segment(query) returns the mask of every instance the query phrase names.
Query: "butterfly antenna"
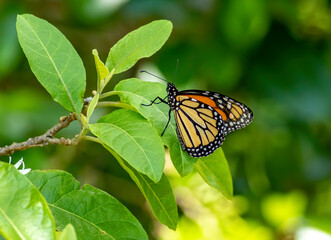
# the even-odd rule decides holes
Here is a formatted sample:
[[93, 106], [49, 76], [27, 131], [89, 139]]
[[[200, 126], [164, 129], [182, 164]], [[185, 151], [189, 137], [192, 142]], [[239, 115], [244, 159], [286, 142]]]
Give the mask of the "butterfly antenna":
[[140, 73], [146, 73], [150, 75], [159, 79], [168, 83], [168, 81], [167, 80], [156, 75], [144, 70], [141, 70]]
[[173, 84], [176, 78], [178, 68], [179, 60], [178, 58], [177, 60], [176, 67], [173, 81]]

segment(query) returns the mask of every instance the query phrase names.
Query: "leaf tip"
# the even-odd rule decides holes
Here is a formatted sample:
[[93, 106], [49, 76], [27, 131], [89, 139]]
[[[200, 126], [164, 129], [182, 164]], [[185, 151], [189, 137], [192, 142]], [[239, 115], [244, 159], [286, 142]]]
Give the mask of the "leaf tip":
[[169, 20], [165, 20], [168, 22], [166, 23], [170, 25], [171, 29], [173, 28], [173, 25], [171, 21]]
[[21, 20], [22, 18], [23, 20], [23, 16], [26, 14], [17, 14], [16, 19], [16, 26], [18, 26], [18, 24]]
[[232, 201], [233, 199], [233, 188], [231, 188], [229, 192], [222, 192], [222, 194], [227, 200]]
[[177, 229], [178, 215], [177, 215], [176, 219], [172, 219], [175, 220], [170, 224], [166, 225], [172, 230], [175, 231]]
[[166, 19], [162, 19], [164, 20], [159, 20], [163, 22], [164, 22], [165, 26], [168, 27], [168, 28], [170, 31], [171, 32], [173, 28], [173, 25], [171, 21]]
[[97, 56], [98, 56], [98, 52], [97, 49], [93, 49], [92, 51], [92, 55]]
[[17, 20], [20, 19], [25, 19], [30, 16], [33, 17], [34, 17], [34, 15], [25, 13], [21, 13], [23, 14], [17, 14]]

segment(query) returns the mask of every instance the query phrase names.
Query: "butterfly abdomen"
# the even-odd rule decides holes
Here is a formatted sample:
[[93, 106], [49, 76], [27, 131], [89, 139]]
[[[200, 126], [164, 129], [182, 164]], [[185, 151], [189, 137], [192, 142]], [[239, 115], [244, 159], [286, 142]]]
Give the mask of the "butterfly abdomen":
[[170, 83], [169, 82], [167, 86], [168, 100], [168, 104], [170, 108], [170, 110], [175, 110], [177, 101], [176, 98], [178, 91], [174, 84]]

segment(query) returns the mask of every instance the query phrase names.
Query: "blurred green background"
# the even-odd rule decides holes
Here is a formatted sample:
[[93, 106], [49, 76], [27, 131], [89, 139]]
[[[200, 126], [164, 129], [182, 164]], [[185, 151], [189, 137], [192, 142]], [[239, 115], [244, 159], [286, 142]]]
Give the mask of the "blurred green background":
[[[149, 79], [146, 75], [137, 74], [140, 69], [148, 70], [170, 80], [174, 79], [177, 58], [179, 62], [175, 83], [179, 89], [200, 89], [220, 92], [247, 104], [253, 110], [255, 119], [250, 126], [228, 136], [223, 146], [232, 173], [234, 185], [234, 200], [230, 202], [208, 186], [195, 173], [180, 179], [169, 163], [165, 170], [173, 185], [179, 208], [180, 218], [178, 229], [174, 232], [159, 224], [153, 217], [142, 195], [129, 177], [102, 147], [90, 142], [82, 142], [78, 147], [51, 146], [18, 152], [13, 155], [14, 162], [23, 156], [27, 167], [34, 169], [62, 169], [71, 173], [80, 181], [105, 190], [125, 204], [140, 221], [152, 239], [220, 239], [239, 240], [244, 239], [271, 240], [282, 239], [286, 240], [331, 239], [331, 2], [326, 0], [183, 0], [179, 1], [153, 0], [28, 0], [24, 1], [0, 1], [0, 146], [22, 141], [41, 134], [58, 122], [59, 117], [67, 114], [40, 85], [32, 73], [17, 40], [15, 24], [17, 13], [31, 13], [52, 23], [69, 39], [83, 60], [86, 69], [88, 82], [86, 97], [95, 89], [96, 74], [91, 50], [97, 48], [101, 59], [105, 60], [110, 47], [127, 33], [155, 19], [167, 19], [173, 22], [174, 28], [172, 35], [164, 47], [151, 58], [142, 60], [132, 69], [114, 78], [113, 86], [121, 79], [137, 76], [142, 79]], [[61, 133], [62, 136], [71, 137], [78, 131], [78, 124], [73, 125]], [[106, 114], [107, 109], [98, 109], [98, 115]], [[0, 157], [0, 161], [8, 161], [8, 157]]]

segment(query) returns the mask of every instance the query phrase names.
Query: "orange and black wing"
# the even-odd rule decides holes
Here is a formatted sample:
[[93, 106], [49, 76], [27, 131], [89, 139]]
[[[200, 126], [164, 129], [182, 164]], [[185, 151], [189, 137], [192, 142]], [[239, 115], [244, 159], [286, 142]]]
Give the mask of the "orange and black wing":
[[187, 91], [181, 91], [176, 97], [176, 106], [174, 113], [177, 126], [177, 134], [183, 148], [185, 150], [193, 157], [200, 157], [207, 156], [213, 152], [222, 145], [223, 141], [228, 133], [237, 129], [247, 126], [253, 119], [253, 113], [248, 107], [241, 103], [224, 95], [212, 92], [193, 90], [189, 90]]

